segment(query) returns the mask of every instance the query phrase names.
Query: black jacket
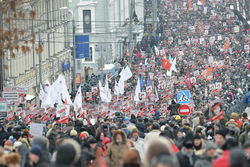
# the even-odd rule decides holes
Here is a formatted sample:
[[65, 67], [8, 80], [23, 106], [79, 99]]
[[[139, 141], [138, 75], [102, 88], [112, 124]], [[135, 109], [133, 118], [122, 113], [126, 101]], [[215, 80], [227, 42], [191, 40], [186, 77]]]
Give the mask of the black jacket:
[[194, 167], [195, 163], [197, 159], [197, 158], [194, 152], [192, 155], [192, 160], [193, 162], [191, 163], [187, 155], [186, 155], [181, 151], [176, 154], [180, 165], [180, 167]]

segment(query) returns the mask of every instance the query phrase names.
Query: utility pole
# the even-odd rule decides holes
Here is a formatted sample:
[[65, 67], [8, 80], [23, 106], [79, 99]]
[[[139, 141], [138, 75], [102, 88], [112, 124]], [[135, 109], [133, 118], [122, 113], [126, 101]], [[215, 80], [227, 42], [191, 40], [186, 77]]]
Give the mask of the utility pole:
[[133, 49], [132, 46], [132, 18], [133, 20], [132, 15], [132, 0], [129, 0], [129, 7], [130, 5], [129, 10], [129, 34], [127, 35], [129, 35], [128, 39], [129, 41], [128, 46], [129, 52], [129, 56], [130, 58], [128, 59], [131, 59], [132, 53], [133, 52], [132, 49]]
[[72, 90], [75, 91], [76, 91], [76, 57], [75, 53], [76, 55], [75, 51], [76, 47], [75, 42], [75, 34], [76, 28], [75, 24], [74, 13], [72, 13], [72, 18], [73, 16], [72, 20], [73, 32], [73, 48], [72, 52], [73, 62], [73, 66], [72, 73], [73, 71], [72, 78], [72, 85], [73, 83], [72, 87]]
[[157, 0], [152, 0], [153, 12], [153, 34], [156, 38], [157, 23]]
[[[39, 51], [39, 84], [42, 85], [42, 54], [40, 50]], [[39, 33], [39, 48], [41, 45], [41, 39], [40, 30]]]

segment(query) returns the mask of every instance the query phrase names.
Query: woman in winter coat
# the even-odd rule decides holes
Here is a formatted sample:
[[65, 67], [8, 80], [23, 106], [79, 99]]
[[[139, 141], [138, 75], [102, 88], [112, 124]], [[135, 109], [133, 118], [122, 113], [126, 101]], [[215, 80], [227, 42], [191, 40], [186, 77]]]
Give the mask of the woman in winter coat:
[[122, 130], [116, 130], [113, 135], [113, 139], [111, 144], [108, 150], [107, 156], [108, 158], [108, 162], [110, 167], [120, 167], [122, 164], [122, 160], [124, 152], [125, 152], [129, 149], [127, 143], [127, 138], [125, 134]]

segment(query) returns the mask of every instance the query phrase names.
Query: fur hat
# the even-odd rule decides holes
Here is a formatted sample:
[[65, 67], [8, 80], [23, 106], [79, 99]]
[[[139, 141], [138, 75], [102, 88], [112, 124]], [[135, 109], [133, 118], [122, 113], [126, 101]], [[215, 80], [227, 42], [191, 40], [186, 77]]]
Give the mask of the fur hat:
[[231, 113], [231, 118], [234, 119], [238, 119], [239, 117], [240, 116], [236, 113], [235, 112]]
[[226, 130], [222, 129], [219, 130], [215, 132], [217, 133], [214, 134], [219, 135], [220, 135], [224, 137], [225, 139], [226, 135]]
[[81, 132], [79, 136], [81, 139], [84, 139], [89, 137], [89, 133], [85, 131], [86, 132]]
[[5, 154], [3, 157], [4, 164], [7, 165], [20, 164], [21, 160], [20, 155], [16, 153], [8, 153], [10, 154]]
[[215, 145], [213, 142], [208, 142], [206, 145], [205, 150], [217, 149], [216, 143]]
[[65, 166], [75, 165], [79, 160], [81, 155], [81, 151], [80, 146], [75, 140], [71, 139], [65, 139], [59, 146], [57, 150], [56, 161], [56, 165], [58, 166], [62, 166], [67, 165]]

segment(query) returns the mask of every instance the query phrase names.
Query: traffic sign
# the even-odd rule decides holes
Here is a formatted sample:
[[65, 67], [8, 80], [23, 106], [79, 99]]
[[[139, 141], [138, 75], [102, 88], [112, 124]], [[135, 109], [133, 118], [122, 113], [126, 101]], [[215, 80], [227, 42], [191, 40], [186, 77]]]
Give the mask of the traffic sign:
[[178, 91], [177, 94], [177, 103], [182, 104], [189, 104], [191, 101], [190, 97], [191, 99], [191, 94], [189, 90], [181, 90], [183, 91]]
[[179, 115], [189, 115], [190, 113], [190, 107], [187, 105], [181, 105], [178, 110]]

